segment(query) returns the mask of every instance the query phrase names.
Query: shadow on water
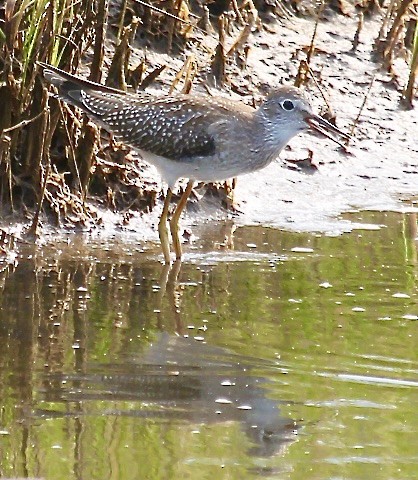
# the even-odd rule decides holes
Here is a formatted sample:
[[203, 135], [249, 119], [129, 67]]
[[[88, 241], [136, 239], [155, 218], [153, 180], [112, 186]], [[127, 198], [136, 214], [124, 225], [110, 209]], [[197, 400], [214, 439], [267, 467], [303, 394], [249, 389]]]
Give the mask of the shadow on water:
[[259, 227], [238, 229], [233, 236], [225, 234], [227, 252], [213, 250], [219, 235], [203, 235], [204, 254], [190, 248], [185, 263], [166, 268], [132, 244], [116, 241], [113, 245], [77, 237], [40, 248], [22, 247], [17, 267], [5, 267], [0, 276], [0, 379], [2, 456], [0, 474], [7, 477], [78, 478], [233, 478], [306, 478], [307, 469], [314, 470], [311, 478], [391, 478], [391, 471], [402, 472], [402, 479], [412, 478], [418, 464], [413, 440], [418, 370], [416, 328], [418, 317], [416, 217], [375, 213], [364, 219], [381, 228], [336, 238], [276, 231]]

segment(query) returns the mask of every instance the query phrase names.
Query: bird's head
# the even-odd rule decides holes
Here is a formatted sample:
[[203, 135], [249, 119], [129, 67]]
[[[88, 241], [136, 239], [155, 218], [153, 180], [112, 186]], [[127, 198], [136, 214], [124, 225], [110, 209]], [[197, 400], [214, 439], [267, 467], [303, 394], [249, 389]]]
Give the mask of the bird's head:
[[258, 113], [267, 124], [267, 128], [270, 129], [288, 140], [299, 133], [309, 129], [317, 131], [334, 141], [341, 144], [333, 135], [333, 134], [345, 139], [351, 138], [334, 125], [313, 112], [308, 96], [301, 89], [294, 87], [282, 87], [272, 92], [259, 107]]

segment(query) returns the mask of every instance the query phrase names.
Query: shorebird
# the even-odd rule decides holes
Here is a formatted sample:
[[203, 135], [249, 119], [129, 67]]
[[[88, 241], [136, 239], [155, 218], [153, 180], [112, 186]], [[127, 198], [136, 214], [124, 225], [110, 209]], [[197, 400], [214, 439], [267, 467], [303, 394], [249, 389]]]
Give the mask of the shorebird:
[[191, 192], [195, 181], [206, 182], [221, 181], [264, 168], [276, 158], [292, 137], [306, 130], [316, 130], [338, 143], [333, 133], [345, 139], [350, 138], [335, 126], [313, 112], [309, 99], [301, 90], [295, 87], [282, 87], [272, 91], [256, 110], [244, 103], [218, 97], [179, 94], [175, 95], [157, 96], [142, 92], [134, 94], [107, 87], [76, 76], [50, 65], [39, 62], [45, 80], [56, 87], [59, 98], [85, 112], [92, 120], [112, 133], [115, 138], [135, 149], [146, 162], [155, 166], [168, 187], [158, 228], [165, 262], [170, 264], [170, 245], [167, 225], [170, 201], [176, 183], [181, 177], [189, 180], [186, 188], [171, 217], [170, 228], [174, 251], [177, 259], [181, 258], [182, 250], [178, 232], [179, 219]]

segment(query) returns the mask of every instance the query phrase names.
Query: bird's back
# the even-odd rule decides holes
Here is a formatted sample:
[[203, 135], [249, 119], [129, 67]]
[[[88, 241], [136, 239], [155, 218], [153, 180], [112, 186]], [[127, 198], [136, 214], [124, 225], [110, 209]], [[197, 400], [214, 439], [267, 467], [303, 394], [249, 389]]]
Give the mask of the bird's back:
[[57, 87], [59, 97], [83, 110], [101, 125], [112, 132], [119, 139], [137, 149], [176, 161], [184, 161], [189, 158], [214, 156], [216, 151], [215, 125], [251, 116], [254, 111], [250, 106], [218, 97], [206, 97], [194, 95], [156, 96], [146, 93], [130, 94], [82, 79], [45, 64], [41, 64], [44, 70], [44, 78]]

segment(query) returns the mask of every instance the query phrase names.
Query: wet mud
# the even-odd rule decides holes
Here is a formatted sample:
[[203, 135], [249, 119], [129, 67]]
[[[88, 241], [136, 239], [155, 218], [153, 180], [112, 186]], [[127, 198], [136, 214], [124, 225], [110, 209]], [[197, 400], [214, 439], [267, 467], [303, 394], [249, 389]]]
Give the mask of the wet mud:
[[[315, 44], [316, 48], [311, 67], [335, 115], [338, 127], [353, 134], [353, 139], [346, 152], [329, 140], [307, 133], [294, 138], [278, 159], [266, 168], [253, 174], [238, 177], [234, 198], [237, 212], [233, 214], [220, 207], [220, 201], [211, 197], [192, 202], [182, 223], [184, 229], [212, 221], [230, 219], [236, 226], [261, 225], [297, 231], [314, 231], [338, 235], [356, 228], [379, 228], [343, 218], [344, 213], [362, 210], [383, 211], [416, 211], [417, 204], [413, 197], [418, 191], [418, 113], [400, 106], [401, 91], [407, 77], [407, 63], [401, 59], [395, 63], [395, 72], [385, 73], [374, 59], [374, 45], [380, 29], [380, 20], [367, 20], [360, 34], [358, 47], [353, 51], [353, 41], [357, 27], [357, 18], [336, 15], [319, 24]], [[294, 18], [271, 24], [268, 31], [254, 32], [250, 38], [251, 45], [245, 71], [234, 77], [234, 88], [251, 89], [256, 99], [275, 87], [293, 82], [300, 62], [310, 42], [314, 26], [313, 20]], [[162, 206], [159, 201], [151, 215], [134, 214], [122, 228], [127, 232], [136, 232], [141, 240], [156, 240], [155, 226]], [[319, 113], [324, 104], [317, 88], [311, 81], [308, 88], [315, 108]], [[164, 54], [154, 54], [149, 61], [170, 63]], [[115, 221], [120, 224], [114, 216], [104, 215], [104, 222], [111, 230]], [[155, 171], [151, 166], [146, 173], [148, 179], [159, 179]], [[367, 99], [357, 123], [355, 122], [367, 94]], [[193, 91], [203, 90], [197, 81]], [[249, 102], [253, 98], [249, 95], [240, 99]], [[204, 187], [198, 193], [204, 195]]]

